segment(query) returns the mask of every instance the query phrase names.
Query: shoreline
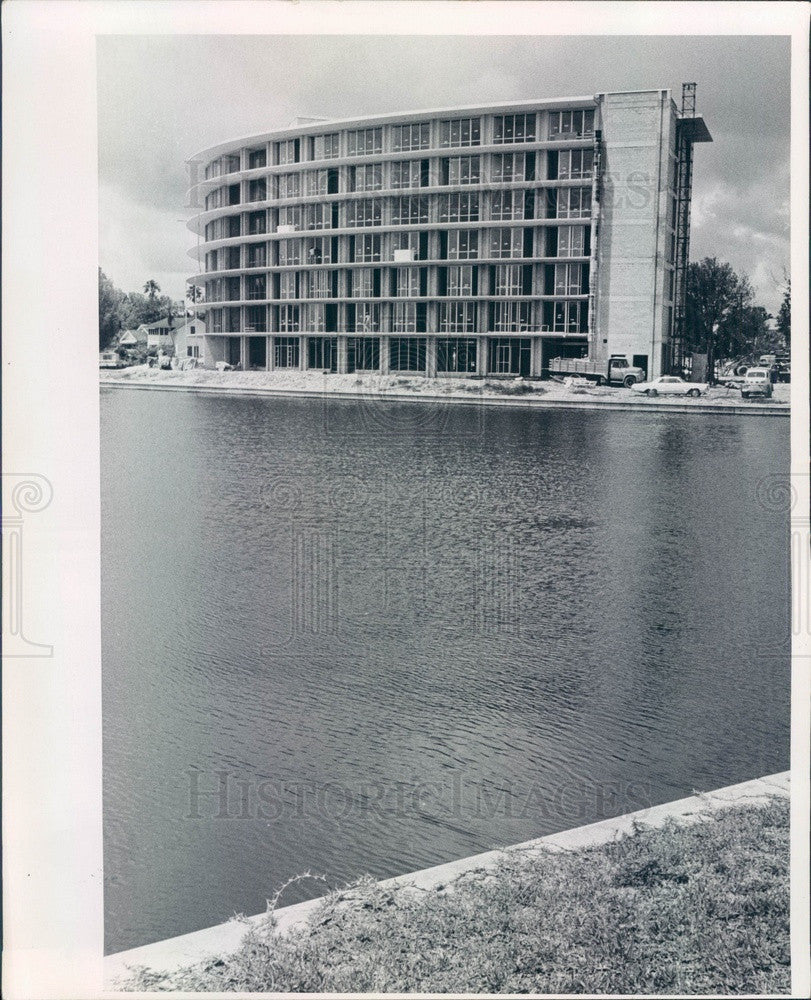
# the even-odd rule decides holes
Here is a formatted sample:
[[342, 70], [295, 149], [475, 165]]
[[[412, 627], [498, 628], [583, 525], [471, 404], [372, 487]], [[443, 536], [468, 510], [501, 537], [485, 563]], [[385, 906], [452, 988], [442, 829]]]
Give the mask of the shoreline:
[[710, 390], [711, 395], [692, 399], [681, 397], [652, 399], [613, 387], [592, 386], [584, 390], [572, 390], [557, 382], [528, 383], [512, 380], [429, 379], [421, 376], [341, 375], [309, 372], [244, 372], [220, 373], [203, 370], [179, 371], [160, 371], [142, 367], [119, 372], [101, 371], [99, 381], [100, 387], [161, 390], [232, 396], [363, 400], [376, 403], [383, 401], [517, 407], [533, 409], [576, 409], [626, 411], [657, 413], [718, 413], [731, 415], [790, 416], [790, 386], [779, 385], [779, 399], [767, 402], [746, 402], [724, 388]]
[[[734, 806], [763, 804], [775, 796], [790, 798], [790, 770], [684, 798], [507, 847], [486, 852], [378, 882], [379, 888], [391, 890], [415, 889], [428, 892], [441, 889], [462, 876], [475, 872], [492, 871], [510, 853], [572, 852], [605, 845], [634, 832], [641, 823], [647, 828], [660, 829], [671, 819], [680, 825], [693, 825], [720, 811]], [[248, 929], [260, 927], [266, 921], [267, 913], [263, 913], [104, 956], [103, 961], [105, 984], [109, 990], [135, 966], [146, 966], [156, 972], [171, 972], [238, 949]], [[323, 903], [323, 896], [275, 910], [277, 932], [284, 933], [304, 925], [312, 912]]]

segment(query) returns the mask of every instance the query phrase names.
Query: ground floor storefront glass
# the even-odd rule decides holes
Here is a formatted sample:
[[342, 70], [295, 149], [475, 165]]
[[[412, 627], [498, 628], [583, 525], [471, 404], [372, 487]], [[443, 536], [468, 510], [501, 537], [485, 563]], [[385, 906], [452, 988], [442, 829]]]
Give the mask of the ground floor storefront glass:
[[438, 373], [475, 373], [477, 364], [477, 341], [473, 338], [437, 338], [437, 361], [436, 368]]
[[488, 374], [508, 374], [528, 377], [531, 373], [531, 338], [500, 338], [496, 337], [488, 339]]

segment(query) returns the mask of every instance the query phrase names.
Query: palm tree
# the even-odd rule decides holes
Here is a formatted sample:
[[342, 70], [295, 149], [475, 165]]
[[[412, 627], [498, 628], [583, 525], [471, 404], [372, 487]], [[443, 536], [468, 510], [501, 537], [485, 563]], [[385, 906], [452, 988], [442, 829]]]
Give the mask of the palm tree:
[[156, 296], [161, 290], [159, 285], [153, 279], [149, 279], [144, 286], [144, 292], [149, 296], [150, 300], [154, 300]]

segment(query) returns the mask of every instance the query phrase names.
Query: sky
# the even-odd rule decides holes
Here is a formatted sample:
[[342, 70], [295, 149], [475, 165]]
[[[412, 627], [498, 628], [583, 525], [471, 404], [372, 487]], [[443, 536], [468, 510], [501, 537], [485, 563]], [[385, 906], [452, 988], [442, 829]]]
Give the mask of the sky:
[[758, 302], [776, 314], [789, 261], [790, 65], [788, 36], [607, 36], [109, 35], [97, 39], [99, 158], [100, 265], [120, 289], [135, 292], [151, 277], [173, 298], [183, 298], [186, 278], [198, 268], [187, 252], [196, 239], [185, 226], [189, 216], [186, 159], [204, 148], [237, 137], [288, 126], [296, 116], [337, 118], [458, 105], [671, 87], [678, 105], [683, 82], [697, 82], [697, 111], [704, 115], [714, 143], [695, 146], [691, 260], [714, 255], [750, 277]]

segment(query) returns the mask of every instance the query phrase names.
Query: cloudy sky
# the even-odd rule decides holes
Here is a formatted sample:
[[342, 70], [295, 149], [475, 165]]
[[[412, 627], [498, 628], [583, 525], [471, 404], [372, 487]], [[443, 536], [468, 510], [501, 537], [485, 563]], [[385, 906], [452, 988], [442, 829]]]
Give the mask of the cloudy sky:
[[696, 147], [691, 258], [715, 255], [751, 277], [761, 303], [773, 313], [778, 309], [783, 272], [789, 262], [789, 41], [787, 37], [387, 36], [157, 35], [153, 36], [99, 36], [97, 44], [99, 132], [100, 264], [123, 290], [139, 290], [150, 277], [175, 298], [183, 297], [185, 279], [197, 266], [186, 254], [195, 239], [186, 228], [186, 159], [199, 150], [225, 140], [288, 125], [295, 116], [339, 117], [486, 102], [591, 94], [602, 91], [671, 87], [679, 102], [683, 81], [698, 83], [698, 111], [704, 115], [715, 142]]

